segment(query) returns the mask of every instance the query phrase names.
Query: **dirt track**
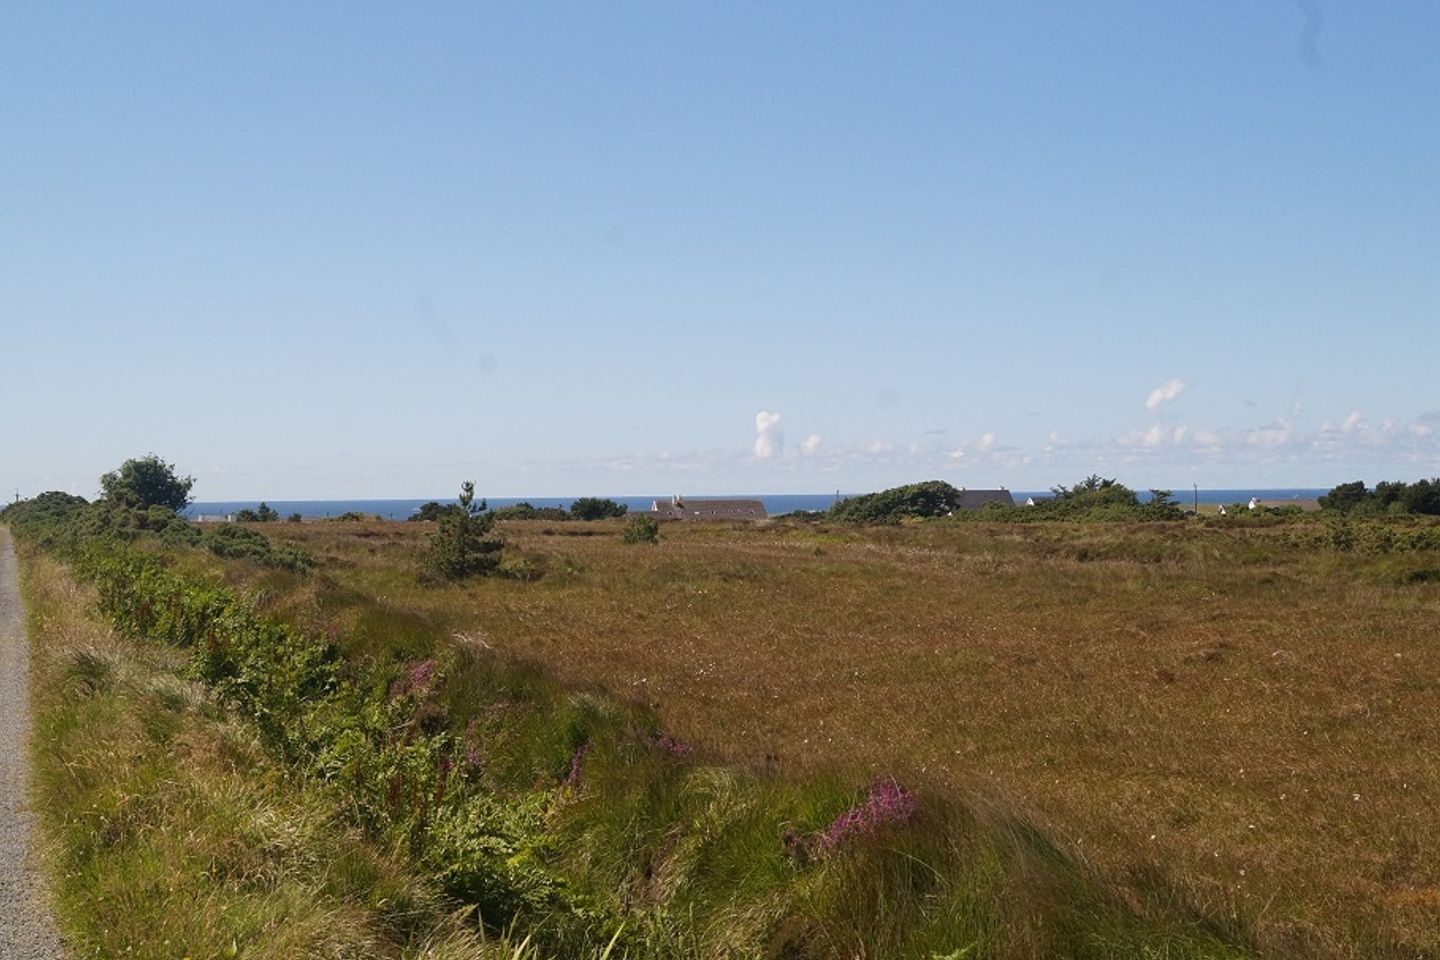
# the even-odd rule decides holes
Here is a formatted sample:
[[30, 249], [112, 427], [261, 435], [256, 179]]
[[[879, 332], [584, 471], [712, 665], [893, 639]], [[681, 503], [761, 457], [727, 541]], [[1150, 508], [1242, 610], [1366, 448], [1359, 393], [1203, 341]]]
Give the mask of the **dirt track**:
[[28, 656], [24, 617], [19, 594], [16, 563], [8, 530], [0, 527], [0, 960], [50, 960], [64, 956], [46, 904], [43, 887], [31, 859], [33, 818], [27, 810]]

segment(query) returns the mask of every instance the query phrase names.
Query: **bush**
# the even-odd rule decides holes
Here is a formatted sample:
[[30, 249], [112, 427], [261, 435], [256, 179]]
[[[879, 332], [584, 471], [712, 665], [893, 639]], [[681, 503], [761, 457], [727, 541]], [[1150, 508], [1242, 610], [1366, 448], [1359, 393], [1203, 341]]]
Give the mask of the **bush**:
[[0, 520], [15, 527], [17, 531], [41, 539], [52, 537], [86, 510], [91, 505], [83, 498], [59, 491], [48, 491], [26, 500], [17, 501], [0, 509]]
[[442, 504], [437, 501], [430, 501], [421, 505], [407, 520], [414, 522], [436, 522], [444, 517], [459, 513], [461, 509], [458, 504]]
[[486, 512], [486, 502], [474, 503], [474, 482], [467, 481], [462, 484], [458, 511], [446, 514], [439, 522], [439, 529], [430, 537], [430, 545], [424, 561], [427, 572], [448, 581], [492, 573], [498, 566], [503, 543], [500, 539], [486, 539], [494, 524], [494, 515]]
[[622, 542], [629, 544], [650, 543], [657, 543], [659, 538], [659, 524], [655, 519], [645, 514], [638, 514], [631, 517], [626, 524], [622, 533]]
[[828, 518], [845, 521], [871, 523], [897, 522], [904, 518], [920, 518], [945, 516], [956, 510], [960, 502], [960, 491], [949, 483], [936, 480], [906, 485], [848, 499], [834, 505], [827, 513]]
[[236, 513], [235, 518], [237, 522], [274, 522], [279, 520], [279, 514], [266, 503], [262, 501], [256, 510], [242, 509]]
[[955, 512], [954, 517], [961, 520], [1022, 523], [1051, 521], [1092, 522], [1174, 521], [1183, 519], [1184, 514], [1169, 490], [1152, 489], [1150, 500], [1142, 503], [1135, 491], [1114, 479], [1091, 475], [1073, 486], [1058, 485], [1051, 488], [1052, 496], [1037, 500], [1033, 506], [1009, 507], [991, 503], [978, 510]]
[[572, 503], [570, 509], [570, 515], [575, 519], [586, 521], [624, 516], [629, 508], [609, 498], [582, 497]]
[[1440, 515], [1440, 477], [1432, 480], [1422, 479], [1412, 483], [1400, 481], [1378, 483], [1374, 490], [1367, 490], [1364, 481], [1355, 481], [1338, 485], [1319, 498], [1320, 505], [1325, 511], [1371, 515], [1389, 514], [1394, 515], [1416, 514], [1427, 515]]
[[126, 460], [117, 470], [103, 475], [101, 481], [105, 499], [134, 507], [146, 507], [157, 506], [178, 512], [190, 503], [190, 491], [195, 481], [193, 477], [178, 477], [172, 464], [167, 464], [153, 453], [144, 457]]
[[290, 570], [299, 573], [307, 572], [314, 566], [314, 559], [302, 550], [288, 546], [274, 547], [267, 537], [257, 531], [233, 524], [222, 524], [203, 536], [200, 542], [211, 552], [221, 557], [244, 559], [260, 565]]
[[521, 502], [510, 506], [497, 509], [493, 513], [496, 520], [534, 520], [565, 521], [570, 519], [570, 515], [564, 509], [557, 507], [545, 507], [537, 508], [527, 502]]

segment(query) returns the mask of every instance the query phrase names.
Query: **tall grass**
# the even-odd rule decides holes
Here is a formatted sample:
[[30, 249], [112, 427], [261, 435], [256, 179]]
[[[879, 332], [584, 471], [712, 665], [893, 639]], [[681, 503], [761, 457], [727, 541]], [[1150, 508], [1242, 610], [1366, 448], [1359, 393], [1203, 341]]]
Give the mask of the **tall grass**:
[[[994, 957], [1238, 957], [1238, 946], [1183, 912], [1124, 903], [1032, 828], [931, 793], [871, 789], [836, 778], [784, 779], [703, 762], [642, 707], [568, 690], [538, 671], [502, 661], [481, 642], [444, 642], [402, 617], [408, 638], [391, 647], [359, 627], [393, 621], [384, 601], [354, 593], [343, 602], [360, 641], [347, 644], [346, 631], [318, 634], [259, 616], [253, 599], [127, 549], [80, 562], [121, 642], [77, 617], [85, 598], [51, 561], [29, 552], [30, 590], [42, 649], [41, 790], [51, 815], [65, 924], [97, 954], [182, 948], [204, 955], [459, 955], [538, 950], [559, 956]], [[485, 931], [516, 931], [507, 944], [484, 941]]]
[[446, 651], [458, 632], [493, 647], [509, 663], [532, 661], [570, 686], [605, 691], [647, 708], [706, 760], [797, 779], [826, 775], [855, 792], [875, 777], [895, 776], [925, 796], [962, 798], [965, 806], [1004, 811], [986, 822], [1033, 824], [1070, 860], [1141, 914], [1174, 911], [1275, 956], [1410, 957], [1440, 951], [1440, 873], [1429, 836], [1440, 833], [1440, 807], [1427, 801], [1440, 777], [1432, 719], [1440, 708], [1440, 646], [1435, 643], [1440, 597], [1438, 526], [1424, 521], [1332, 521], [1313, 517], [1163, 524], [919, 524], [888, 528], [812, 525], [666, 527], [660, 545], [639, 551], [620, 542], [618, 524], [578, 538], [539, 523], [508, 526], [511, 553], [546, 571], [538, 582], [495, 580], [433, 591], [416, 586], [412, 561], [423, 531], [300, 529], [283, 533], [321, 558], [317, 576], [301, 583], [233, 565], [204, 567], [240, 587], [264, 586], [267, 612], [336, 637], [347, 657], [387, 658], [387, 635], [404, 635], [404, 650]]

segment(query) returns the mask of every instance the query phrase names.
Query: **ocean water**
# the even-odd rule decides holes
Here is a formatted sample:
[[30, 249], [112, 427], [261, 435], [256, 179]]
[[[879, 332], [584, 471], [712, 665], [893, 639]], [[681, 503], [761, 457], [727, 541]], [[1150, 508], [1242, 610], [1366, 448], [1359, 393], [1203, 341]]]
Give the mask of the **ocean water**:
[[[284, 518], [296, 512], [306, 519], [323, 519], [354, 511], [398, 521], [406, 520], [424, 503], [432, 499], [442, 502], [456, 502], [451, 498], [422, 498], [416, 499], [344, 500], [270, 500], [266, 502]], [[1237, 489], [1199, 490], [1200, 504], [1229, 504], [1246, 502], [1253, 496], [1264, 500], [1312, 499], [1328, 492], [1328, 488]], [[773, 516], [800, 510], [824, 510], [836, 502], [836, 493], [727, 495], [762, 500], [768, 513]], [[256, 509], [261, 501], [257, 500], [205, 501], [193, 503], [185, 514], [191, 517], [224, 517], [242, 509]], [[488, 506], [495, 508], [527, 502], [537, 507], [568, 507], [574, 498], [523, 497], [519, 498], [488, 498]], [[648, 510], [654, 500], [668, 500], [668, 495], [628, 496], [611, 497], [633, 510]], [[1011, 492], [1017, 504], [1023, 504], [1027, 498], [1050, 496], [1049, 491], [1018, 490]], [[1184, 507], [1195, 501], [1193, 490], [1175, 490], [1173, 495]], [[1141, 493], [1142, 500], [1149, 494]]]

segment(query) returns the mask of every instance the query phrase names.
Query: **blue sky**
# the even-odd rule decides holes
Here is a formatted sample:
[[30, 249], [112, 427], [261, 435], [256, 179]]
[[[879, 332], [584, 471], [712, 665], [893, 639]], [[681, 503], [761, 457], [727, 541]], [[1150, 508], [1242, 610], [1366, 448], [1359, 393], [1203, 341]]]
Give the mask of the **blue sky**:
[[1440, 5], [1432, 2], [952, 3], [928, 4], [5, 4], [0, 18], [0, 490], [94, 492], [98, 473], [151, 449], [195, 476], [200, 499], [443, 495], [469, 477], [489, 496], [857, 490], [937, 476], [967, 486], [1043, 487], [1098, 471], [1138, 486], [1305, 486], [1440, 474]]

